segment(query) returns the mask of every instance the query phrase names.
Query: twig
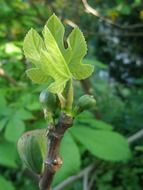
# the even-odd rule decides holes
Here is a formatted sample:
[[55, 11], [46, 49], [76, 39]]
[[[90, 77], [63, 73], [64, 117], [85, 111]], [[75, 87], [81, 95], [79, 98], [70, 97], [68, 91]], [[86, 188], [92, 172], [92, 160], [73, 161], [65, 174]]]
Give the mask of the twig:
[[89, 172], [87, 173], [85, 173], [83, 177], [83, 190], [88, 190], [88, 178]]
[[[143, 32], [123, 32], [121, 33], [114, 33], [112, 34], [116, 37], [142, 37], [143, 36]], [[87, 31], [83, 30], [83, 31], [85, 35], [86, 36], [90, 35], [91, 36], [97, 36], [95, 37], [100, 36], [98, 37], [110, 36], [106, 33], [101, 32], [97, 32]]]
[[64, 134], [67, 129], [72, 126], [73, 120], [73, 118], [72, 117], [65, 114], [66, 113], [61, 113], [61, 116], [57, 125], [58, 126], [52, 127], [53, 128], [49, 129], [48, 140], [48, 148], [49, 146], [47, 153], [48, 151], [47, 157], [45, 163], [45, 169], [43, 174], [41, 177], [39, 184], [40, 190], [51, 190], [51, 186], [53, 179], [54, 176], [57, 171], [58, 171], [62, 164], [62, 160], [59, 155], [59, 150], [61, 141]]
[[93, 169], [94, 169], [95, 165], [93, 162], [92, 164], [88, 166], [84, 169], [81, 171], [76, 175], [71, 176], [56, 187], [52, 190], [63, 190], [63, 188], [64, 188], [68, 185], [81, 178], [86, 174], [90, 173]]
[[129, 141], [127, 142], [131, 144], [143, 137], [143, 129], [141, 129], [141, 130], [137, 132], [131, 136], [127, 139]]
[[95, 180], [95, 177], [94, 174], [91, 178], [90, 182], [89, 180], [88, 190], [90, 190], [92, 187]]
[[72, 21], [73, 20], [65, 19], [64, 22], [70, 26], [74, 28], [75, 27], [77, 27], [77, 24]]
[[[116, 37], [143, 37], [143, 32], [122, 32], [118, 33], [114, 33], [113, 35]], [[93, 36], [97, 36], [102, 37], [107, 36], [107, 33], [101, 32], [97, 32], [87, 31], [83, 30], [83, 32], [85, 35], [86, 36], [90, 36], [88, 35]], [[65, 23], [73, 28], [77, 27], [77, 24], [71, 20], [67, 19], [64, 20]], [[128, 27], [128, 29], [132, 28], [136, 28], [143, 27], [143, 25], [141, 24], [133, 24], [135, 25], [125, 26]], [[126, 29], [125, 27], [123, 28]], [[121, 25], [120, 27], [122, 27]]]
[[86, 12], [91, 14], [95, 16], [101, 20], [107, 23], [108, 24], [109, 24], [116, 27], [120, 29], [129, 29], [142, 28], [143, 26], [143, 24], [138, 23], [138, 24], [131, 25], [125, 26], [123, 24], [123, 26], [113, 22], [109, 19], [104, 17], [95, 9], [90, 6], [87, 2], [87, 0], [82, 0], [83, 4], [85, 8], [85, 10]]
[[12, 84], [16, 86], [18, 86], [18, 85], [17, 81], [13, 78], [7, 73], [5, 73], [7, 72], [3, 70], [5, 69], [0, 68], [0, 76], [4, 77], [4, 78], [10, 82]]

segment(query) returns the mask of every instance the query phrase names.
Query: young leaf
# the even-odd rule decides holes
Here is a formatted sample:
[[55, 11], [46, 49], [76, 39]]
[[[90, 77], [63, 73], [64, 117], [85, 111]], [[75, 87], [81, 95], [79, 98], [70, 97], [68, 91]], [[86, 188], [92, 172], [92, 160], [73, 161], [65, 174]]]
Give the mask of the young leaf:
[[40, 53], [41, 49], [44, 49], [44, 43], [42, 39], [38, 33], [33, 29], [31, 29], [27, 34], [24, 40], [23, 48], [24, 52], [25, 55], [27, 59], [37, 66], [39, 66], [40, 58]]
[[[64, 163], [61, 168], [56, 174], [54, 181], [55, 185], [56, 184], [62, 181], [69, 176], [74, 174], [79, 171], [80, 167], [80, 154], [77, 146], [70, 133], [68, 132], [67, 132], [64, 137], [62, 141], [61, 148], [61, 154], [63, 159], [63, 163]], [[74, 160], [73, 158], [74, 156]]]
[[111, 131], [95, 130], [88, 128], [82, 127], [78, 127], [76, 128], [72, 128], [71, 131], [74, 137], [82, 144], [94, 155], [100, 158], [105, 160], [116, 161], [126, 160], [130, 158], [131, 154], [128, 143], [127, 142], [125, 138], [119, 134]]
[[40, 84], [42, 84], [48, 82], [50, 79], [50, 77], [43, 73], [41, 69], [37, 68], [30, 68], [32, 69], [28, 69], [26, 72], [27, 76], [34, 82]]
[[48, 29], [49, 29], [53, 36], [55, 40], [56, 41], [59, 48], [66, 62], [69, 62], [70, 57], [70, 53], [71, 49], [70, 47], [66, 49], [65, 50], [64, 43], [64, 37], [65, 29], [62, 23], [58, 17], [54, 14], [48, 19], [50, 20], [48, 20], [46, 25]]
[[71, 72], [74, 78], [78, 80], [84, 79], [90, 76], [92, 73], [94, 69], [95, 68], [91, 65], [87, 64], [82, 64], [82, 62], [81, 62], [83, 58], [86, 54], [87, 50], [87, 46], [83, 35], [79, 28], [74, 28], [70, 35], [69, 36], [67, 42], [68, 40], [68, 44], [71, 49], [71, 54], [70, 59], [68, 65]]
[[46, 47], [49, 53], [49, 56], [53, 62], [54, 66], [55, 64], [55, 68], [57, 67], [60, 73], [66, 77], [70, 78], [71, 76], [70, 72], [66, 63], [57, 44], [57, 43], [54, 38], [52, 34], [49, 29], [45, 26], [43, 32], [44, 39]]
[[57, 43], [58, 46], [62, 53], [63, 54], [64, 54], [65, 50], [63, 42], [65, 41], [63, 41], [64, 39], [64, 34], [65, 30], [63, 25], [59, 18], [54, 14], [49, 18], [49, 19], [46, 24], [47, 27], [50, 31], [54, 38]]
[[64, 35], [64, 27], [59, 19], [53, 14], [49, 19], [46, 25], [43, 30], [44, 42], [37, 32], [35, 30], [31, 29], [26, 36], [24, 42], [24, 51], [25, 55], [31, 62], [35, 64], [36, 68], [31, 69], [27, 71], [27, 74], [32, 81], [36, 83], [43, 84], [41, 83], [49, 82], [50, 77], [55, 81], [49, 85], [48, 90], [53, 93], [62, 93], [65, 87], [67, 82], [72, 78], [79, 80], [89, 77], [93, 71], [93, 66], [86, 64], [82, 64], [82, 60], [87, 50], [86, 43], [83, 35], [79, 29], [75, 28], [69, 36], [68, 41], [68, 47], [69, 48], [65, 49], [63, 41]]

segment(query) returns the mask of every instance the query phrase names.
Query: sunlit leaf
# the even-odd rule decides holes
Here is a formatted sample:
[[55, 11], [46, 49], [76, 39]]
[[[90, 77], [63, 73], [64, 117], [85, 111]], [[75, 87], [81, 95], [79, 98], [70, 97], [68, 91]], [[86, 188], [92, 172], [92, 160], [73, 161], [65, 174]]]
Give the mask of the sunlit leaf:
[[71, 51], [70, 47], [66, 49], [65, 50], [64, 43], [64, 34], [65, 30], [64, 26], [58, 17], [54, 14], [49, 18], [46, 25], [47, 27], [50, 31], [55, 39], [60, 50], [66, 62], [69, 62], [70, 56], [70, 52], [71, 54], [70, 49]]
[[26, 36], [24, 42], [24, 49], [25, 55], [31, 62], [35, 64], [36, 68], [28, 69], [27, 72], [28, 77], [35, 83], [42, 84], [49, 81], [49, 77], [53, 78], [53, 82], [49, 85], [48, 90], [53, 93], [62, 93], [65, 87], [67, 82], [72, 78], [79, 80], [84, 79], [88, 77], [92, 74], [93, 70], [93, 66], [88, 64], [82, 64], [82, 60], [86, 53], [87, 49], [86, 43], [83, 35], [81, 31], [77, 28], [73, 29], [73, 30], [69, 36], [67, 42], [68, 46], [67, 50], [64, 46], [64, 41], [63, 43], [65, 29], [63, 25], [56, 15], [54, 13], [49, 19], [46, 24], [43, 31], [44, 42], [38, 33], [35, 30], [31, 29]]
[[55, 81], [55, 82], [50, 85], [48, 89], [52, 92], [54, 93], [58, 93], [62, 92], [64, 88], [66, 83], [71, 77], [70, 71], [69, 70], [57, 44], [49, 29], [46, 27], [45, 26], [43, 33], [46, 46], [46, 47], [48, 51], [42, 51], [41, 54], [41, 58], [42, 62], [41, 67], [43, 71], [44, 72], [49, 74]]
[[91, 65], [87, 64], [83, 64], [82, 61], [83, 57], [85, 56], [87, 51], [87, 46], [84, 37], [82, 33], [79, 29], [80, 28], [74, 28], [70, 35], [69, 34], [68, 40], [68, 44], [71, 49], [71, 54], [70, 59], [68, 65], [71, 72], [74, 78], [78, 80], [84, 79], [90, 76], [92, 73], [94, 69], [95, 68]]
[[38, 33], [33, 29], [31, 29], [27, 34], [24, 40], [23, 48], [25, 56], [26, 56], [26, 58], [37, 66], [39, 65], [40, 59], [40, 53], [41, 49], [45, 48], [44, 47], [44, 43], [42, 39]]
[[26, 72], [27, 76], [35, 83], [41, 84], [45, 83], [49, 81], [49, 77], [43, 73], [41, 69], [37, 68], [30, 68], [32, 69], [28, 69]]
[[46, 24], [47, 27], [50, 31], [54, 38], [57, 43], [57, 44], [60, 49], [63, 54], [65, 50], [63, 42], [64, 38], [64, 34], [65, 30], [63, 25], [59, 18], [54, 14], [49, 18], [49, 19]]

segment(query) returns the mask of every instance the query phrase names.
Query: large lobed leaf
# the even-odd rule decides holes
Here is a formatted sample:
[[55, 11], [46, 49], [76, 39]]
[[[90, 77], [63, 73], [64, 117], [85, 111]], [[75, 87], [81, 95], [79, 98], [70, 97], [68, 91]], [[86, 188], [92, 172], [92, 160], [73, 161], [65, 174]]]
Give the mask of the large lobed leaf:
[[72, 128], [71, 131], [72, 135], [85, 147], [94, 155], [102, 159], [112, 161], [117, 161], [126, 160], [130, 158], [131, 154], [128, 143], [127, 142], [125, 138], [119, 134], [115, 132], [111, 131], [98, 130], [94, 130], [90, 128], [82, 127], [77, 126], [76, 128]]
[[[79, 80], [84, 79], [88, 77], [92, 74], [93, 70], [94, 69], [92, 65], [84, 64], [83, 65], [82, 60], [86, 53], [87, 49], [86, 43], [83, 35], [79, 28], [74, 28], [67, 40], [68, 47], [69, 48], [65, 49], [64, 44], [64, 27], [60, 20], [53, 14], [49, 19], [46, 24], [44, 28], [43, 33], [44, 41], [40, 36], [33, 28], [27, 34], [25, 38], [23, 47], [26, 58], [34, 64], [35, 68], [28, 69], [26, 73], [31, 80], [36, 83], [40, 84], [44, 83], [48, 83], [48, 90], [53, 93], [61, 93], [64, 89], [67, 82], [73, 78]], [[49, 84], [51, 77], [54, 81]]]

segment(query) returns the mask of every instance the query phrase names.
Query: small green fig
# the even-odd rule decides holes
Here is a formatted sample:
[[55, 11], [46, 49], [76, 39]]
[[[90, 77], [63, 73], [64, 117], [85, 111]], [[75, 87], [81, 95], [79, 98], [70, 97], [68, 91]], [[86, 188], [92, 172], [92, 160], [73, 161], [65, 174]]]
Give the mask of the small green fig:
[[48, 92], [48, 90], [44, 90], [40, 93], [39, 100], [43, 108], [45, 108], [50, 112], [56, 111], [54, 110], [56, 109], [58, 105], [58, 101], [56, 95], [52, 93]]
[[47, 147], [47, 143], [46, 130], [44, 129], [36, 129], [38, 130], [29, 131], [23, 134], [18, 141], [17, 147], [18, 145], [18, 151], [21, 159], [24, 163], [28, 169], [29, 169], [35, 173], [40, 174], [43, 172], [44, 167], [43, 163], [46, 157]]
[[96, 104], [96, 101], [92, 95], [84, 95], [80, 97], [77, 103], [77, 104], [74, 109], [74, 114], [77, 115], [85, 110], [88, 110], [94, 108]]

